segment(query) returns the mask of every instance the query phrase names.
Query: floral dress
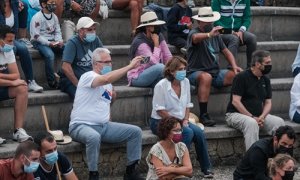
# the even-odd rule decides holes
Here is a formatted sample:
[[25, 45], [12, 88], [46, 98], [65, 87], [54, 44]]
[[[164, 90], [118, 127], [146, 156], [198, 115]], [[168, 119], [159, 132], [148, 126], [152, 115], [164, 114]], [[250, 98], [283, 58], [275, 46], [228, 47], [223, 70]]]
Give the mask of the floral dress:
[[146, 180], [157, 180], [159, 179], [155, 171], [155, 167], [154, 166], [151, 162], [151, 159], [152, 155], [156, 156], [157, 158], [161, 160], [164, 165], [167, 166], [171, 165], [172, 163], [178, 164], [182, 164], [183, 156], [185, 151], [187, 151], [187, 148], [185, 144], [181, 142], [175, 144], [175, 150], [177, 159], [176, 157], [173, 163], [172, 161], [169, 158], [168, 154], [166, 153], [164, 149], [158, 141], [151, 149], [146, 159], [146, 161], [148, 165], [149, 168]]

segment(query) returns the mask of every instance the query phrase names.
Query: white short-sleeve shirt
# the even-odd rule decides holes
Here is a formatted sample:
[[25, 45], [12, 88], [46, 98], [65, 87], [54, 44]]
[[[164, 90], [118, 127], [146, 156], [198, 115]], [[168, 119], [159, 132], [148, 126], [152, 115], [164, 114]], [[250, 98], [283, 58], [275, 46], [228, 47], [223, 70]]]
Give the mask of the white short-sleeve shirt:
[[161, 119], [161, 118], [157, 113], [158, 110], [166, 110], [170, 115], [179, 119], [183, 119], [185, 116], [186, 108], [190, 108], [194, 106], [191, 102], [190, 89], [190, 84], [188, 79], [186, 78], [180, 82], [181, 88], [181, 92], [180, 99], [177, 95], [173, 89], [171, 85], [171, 82], [167, 79], [165, 78], [160, 81], [157, 84], [154, 89], [154, 92], [152, 104], [152, 110], [151, 117], [155, 119]]
[[103, 86], [99, 86], [95, 88], [91, 87], [93, 81], [96, 77], [100, 75], [93, 71], [90, 71], [83, 74], [79, 80], [75, 96], [73, 107], [71, 114], [71, 118], [70, 125], [79, 123], [82, 124], [97, 125], [108, 122], [110, 118], [110, 105], [112, 98], [112, 85], [108, 84]]
[[13, 51], [8, 51], [10, 52], [0, 52], [0, 72], [2, 73], [6, 73], [6, 72], [8, 69], [8, 64], [11, 64], [16, 62], [15, 56]]

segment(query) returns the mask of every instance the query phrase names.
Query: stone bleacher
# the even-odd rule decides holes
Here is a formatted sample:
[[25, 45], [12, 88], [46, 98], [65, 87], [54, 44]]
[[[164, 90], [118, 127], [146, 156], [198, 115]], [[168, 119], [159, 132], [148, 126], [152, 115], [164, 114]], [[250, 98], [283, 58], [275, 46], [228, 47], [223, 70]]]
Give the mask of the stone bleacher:
[[[294, 59], [300, 39], [300, 8], [266, 7], [252, 7], [253, 22], [250, 31], [254, 32], [258, 38], [258, 49], [264, 49], [272, 52], [273, 68], [270, 75], [273, 92], [273, 99], [272, 114], [278, 114], [287, 119], [290, 99], [289, 91], [291, 87], [293, 80], [291, 76], [291, 65]], [[229, 98], [230, 87], [219, 89], [213, 89], [211, 95], [208, 108], [211, 116], [218, 121], [217, 127], [207, 128], [205, 130], [207, 136], [209, 152], [213, 165], [235, 165], [244, 152], [244, 141], [241, 133], [225, 125], [224, 116]], [[148, 127], [148, 118], [150, 117], [152, 106], [152, 89], [148, 88], [136, 88], [126, 86], [126, 77], [116, 83], [117, 98], [112, 107], [112, 118], [114, 121], [133, 124], [140, 126], [143, 130], [143, 148], [142, 159], [140, 167], [143, 172], [147, 172], [147, 166], [145, 163], [145, 158], [152, 145], [157, 141], [157, 137], [152, 134]], [[29, 98], [28, 109], [26, 117], [25, 128], [29, 134], [34, 134], [45, 129], [41, 111], [41, 105], [45, 105], [49, 122], [50, 129], [60, 129], [67, 133], [69, 121], [69, 117], [72, 107], [72, 101], [66, 94], [56, 90], [47, 90], [40, 94], [34, 93], [29, 93]], [[127, 65], [129, 61], [127, 54], [130, 46], [130, 29], [129, 12], [111, 10], [109, 13], [109, 19], [104, 21], [99, 18], [100, 26], [97, 31], [105, 46], [111, 50], [113, 62], [113, 69]], [[114, 145], [104, 144], [101, 149], [100, 161], [101, 165], [100, 172], [103, 177], [119, 176], [123, 174], [125, 170], [126, 158], [124, 144], [120, 144]], [[73, 162], [74, 168], [81, 179], [86, 179], [88, 170], [85, 161], [85, 153], [83, 145], [75, 142], [68, 145], [58, 147], [59, 149], [67, 154]], [[0, 115], [2, 119], [0, 129], [0, 136], [6, 138], [11, 139], [13, 128], [13, 100], [8, 100], [0, 102]], [[34, 74], [38, 83], [45, 84], [46, 80], [44, 72], [44, 62], [39, 54], [36, 50], [31, 50], [34, 67]], [[7, 144], [1, 145], [0, 150], [0, 158], [5, 158], [12, 157], [17, 144], [9, 140]], [[244, 47], [242, 47], [239, 54], [237, 61], [240, 66], [244, 68], [246, 60]], [[198, 115], [198, 104], [195, 92], [193, 92], [192, 99], [195, 107], [191, 111]], [[199, 167], [194, 150], [191, 153], [192, 161], [195, 168]], [[296, 124], [287, 121], [286, 123], [292, 125], [299, 134], [300, 132], [300, 126]], [[170, 45], [171, 52], [174, 54], [179, 54], [179, 50]], [[300, 147], [295, 150], [296, 158], [300, 159]], [[60, 56], [56, 63], [58, 68], [60, 64]], [[197, 9], [193, 8], [193, 13], [197, 14]], [[226, 62], [221, 64], [226, 67]]]

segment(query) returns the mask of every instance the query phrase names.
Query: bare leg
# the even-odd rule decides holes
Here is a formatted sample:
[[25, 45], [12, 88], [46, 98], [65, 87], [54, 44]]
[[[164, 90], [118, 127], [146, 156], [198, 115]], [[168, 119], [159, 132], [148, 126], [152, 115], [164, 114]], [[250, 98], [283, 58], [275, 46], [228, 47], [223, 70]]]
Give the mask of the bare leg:
[[198, 101], [201, 102], [208, 102], [208, 100], [210, 92], [211, 87], [212, 77], [209, 73], [203, 72], [199, 73], [199, 74], [197, 78], [198, 82], [198, 94], [197, 92], [198, 97]]
[[23, 127], [25, 116], [27, 108], [28, 100], [28, 90], [27, 86], [21, 85], [20, 86], [12, 87], [9, 88], [9, 97], [14, 98], [15, 98], [14, 111], [14, 127], [15, 129]]
[[55, 13], [58, 18], [59, 21], [61, 21], [62, 13], [63, 15], [64, 5], [64, 0], [56, 0], [57, 7], [56, 8]]
[[228, 71], [225, 76], [223, 84], [224, 86], [228, 86], [231, 85], [235, 76], [235, 75], [233, 71]]
[[140, 6], [139, 1], [142, 1], [140, 0], [114, 0], [112, 6], [112, 8], [118, 10], [122, 10], [128, 7], [131, 11], [131, 25], [132, 31], [136, 31], [135, 30], [139, 23], [139, 19], [142, 11]]

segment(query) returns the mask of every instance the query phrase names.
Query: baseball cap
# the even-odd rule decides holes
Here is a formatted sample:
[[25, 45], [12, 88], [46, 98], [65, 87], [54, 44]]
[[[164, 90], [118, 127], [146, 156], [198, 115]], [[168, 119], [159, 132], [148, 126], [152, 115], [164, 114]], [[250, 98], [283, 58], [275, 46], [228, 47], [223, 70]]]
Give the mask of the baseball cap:
[[82, 17], [78, 20], [77, 25], [76, 27], [78, 31], [79, 29], [83, 28], [88, 28], [95, 24], [98, 24], [99, 26], [99, 23], [94, 21], [89, 17]]

